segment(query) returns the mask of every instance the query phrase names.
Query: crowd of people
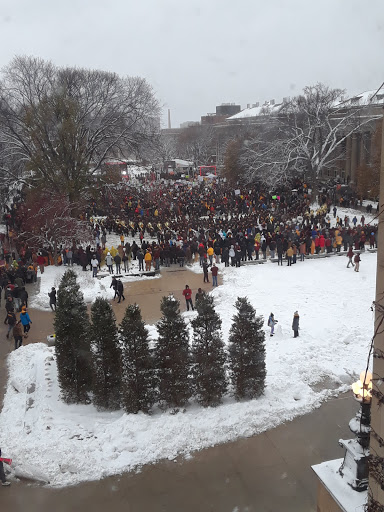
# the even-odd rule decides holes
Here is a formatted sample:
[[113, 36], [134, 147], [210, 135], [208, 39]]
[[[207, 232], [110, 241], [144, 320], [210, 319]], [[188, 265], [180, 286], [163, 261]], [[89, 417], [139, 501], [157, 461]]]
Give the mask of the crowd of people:
[[[340, 213], [335, 202], [334, 191], [325, 189], [318, 195], [318, 203], [316, 207], [311, 206], [311, 195], [307, 184], [297, 179], [292, 185], [293, 189], [267, 193], [256, 186], [235, 190], [222, 180], [210, 180], [199, 182], [157, 181], [142, 183], [140, 187], [130, 186], [115, 191], [115, 196], [99, 205], [93, 201], [87, 214], [93, 233], [94, 243], [86, 246], [76, 241], [69, 247], [59, 247], [59, 253], [54, 255], [52, 247], [30, 247], [25, 242], [18, 244], [16, 237], [17, 258], [10, 252], [4, 251], [3, 258], [8, 269], [14, 265], [20, 265], [30, 272], [30, 279], [35, 280], [38, 268], [42, 274], [47, 264], [53, 264], [56, 258], [60, 265], [80, 265], [84, 271], [89, 267], [95, 277], [104, 263], [110, 274], [128, 272], [132, 261], [136, 260], [140, 271], [158, 270], [162, 266], [191, 264], [197, 257], [202, 267], [205, 261], [212, 266], [213, 261], [239, 267], [241, 262], [268, 258], [277, 259], [279, 266], [285, 260], [290, 265], [310, 254], [346, 251], [351, 247], [356, 250], [364, 250], [367, 245], [372, 248], [377, 247], [377, 226], [366, 224], [364, 214], [351, 218]], [[13, 208], [7, 222], [11, 230], [16, 229], [18, 221], [17, 209]], [[336, 197], [337, 204], [356, 203], [356, 198], [346, 197]], [[117, 235], [120, 241], [113, 249], [109, 242], [111, 234]], [[368, 204], [367, 211], [373, 205]]]
[[[80, 265], [84, 271], [91, 269], [95, 278], [104, 264], [110, 275], [117, 276], [129, 272], [133, 262], [143, 272], [176, 265], [182, 266], [198, 261], [202, 269], [204, 282], [210, 282], [210, 273], [213, 287], [218, 285], [218, 264], [238, 267], [246, 261], [271, 259], [281, 265], [290, 266], [310, 255], [345, 251], [348, 257], [347, 267], [352, 266], [358, 273], [360, 258], [358, 252], [377, 247], [377, 225], [366, 223], [364, 213], [350, 217], [339, 212], [340, 205], [354, 200], [339, 198], [336, 206], [333, 195], [325, 189], [319, 194], [317, 206], [312, 206], [308, 185], [297, 179], [292, 189], [267, 194], [256, 187], [235, 190], [223, 181], [210, 181], [194, 182], [150, 182], [138, 187], [128, 187], [116, 191], [116, 197], [101, 208], [95, 203], [91, 205], [88, 217], [95, 243], [85, 247], [78, 241], [67, 247], [60, 247], [58, 254], [53, 254], [52, 247], [31, 247], [25, 242], [19, 243], [14, 239], [14, 251], [7, 250], [6, 234], [1, 235], [3, 264], [0, 268], [0, 286], [4, 293], [9, 315], [8, 326], [17, 324], [12, 315], [28, 307], [28, 294], [24, 284], [36, 281], [38, 270], [43, 276], [45, 266], [57, 262], [66, 266]], [[125, 299], [123, 285], [120, 279], [113, 279], [112, 283], [118, 303]], [[7, 222], [9, 230], [17, 228], [17, 210], [13, 208]], [[56, 291], [54, 287], [48, 295], [50, 308], [54, 311], [56, 307]], [[109, 242], [112, 234], [120, 241], [114, 248]], [[187, 309], [193, 308], [192, 299], [185, 294]], [[22, 342], [17, 333], [17, 346]]]
[[[261, 193], [258, 189], [233, 190], [224, 183], [209, 182], [194, 186], [186, 184], [161, 185], [145, 190], [127, 190], [118, 207], [110, 207], [105, 217], [91, 217], [96, 244], [102, 254], [106, 244], [107, 236], [115, 232], [121, 239], [121, 253], [116, 257], [122, 261], [113, 262], [111, 257], [108, 266], [111, 273], [114, 262], [118, 273], [118, 264], [125, 260], [125, 269], [131, 260], [138, 260], [140, 270], [148, 270], [152, 267], [189, 264], [198, 258], [202, 267], [205, 261], [212, 265], [214, 258], [217, 263], [223, 262], [227, 266], [240, 266], [242, 262], [269, 256], [280, 264], [286, 259], [288, 265], [295, 263], [297, 258], [304, 259], [305, 255], [346, 251], [351, 247], [363, 251], [368, 243], [371, 248], [377, 247], [377, 229], [375, 225], [366, 225], [364, 213], [359, 218], [339, 215], [337, 206], [332, 207], [332, 201], [326, 191], [319, 196], [320, 204], [316, 209], [312, 208], [307, 186], [303, 183], [296, 181], [294, 191], [281, 196]], [[125, 237], [133, 237], [133, 243], [124, 243]]]

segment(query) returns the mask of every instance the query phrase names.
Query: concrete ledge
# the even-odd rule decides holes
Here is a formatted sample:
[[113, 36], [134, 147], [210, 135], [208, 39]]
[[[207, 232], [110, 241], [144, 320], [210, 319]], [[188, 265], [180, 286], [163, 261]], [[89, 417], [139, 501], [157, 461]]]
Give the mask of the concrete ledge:
[[111, 274], [107, 273], [103, 274], [102, 273], [97, 275], [97, 278], [100, 279], [107, 277], [111, 277], [112, 278], [113, 276], [117, 278], [128, 277], [143, 277], [141, 276], [153, 277], [158, 274], [160, 274], [160, 270], [151, 270], [153, 271], [134, 272], [130, 273], [118, 274]]
[[253, 260], [247, 261], [241, 261], [241, 265], [248, 265], [263, 264], [268, 262], [268, 258], [266, 259]]

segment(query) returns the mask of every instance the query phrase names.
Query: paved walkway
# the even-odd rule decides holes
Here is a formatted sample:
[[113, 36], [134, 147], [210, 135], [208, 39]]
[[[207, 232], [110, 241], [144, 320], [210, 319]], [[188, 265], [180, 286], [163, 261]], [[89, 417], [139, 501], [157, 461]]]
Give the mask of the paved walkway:
[[[316, 512], [316, 478], [309, 466], [329, 459], [342, 457], [343, 453], [338, 444], [338, 438], [351, 438], [347, 423], [358, 407], [351, 396], [347, 394], [337, 399], [331, 400], [314, 412], [260, 435], [196, 452], [190, 460], [165, 461], [143, 468], [139, 474], [132, 473], [59, 490], [27, 485], [23, 482], [14, 483], [8, 488], [0, 488], [0, 501], [2, 508], [16, 512], [61, 512], [91, 510], [95, 512], [115, 511], [121, 512]], [[127, 300], [114, 307], [118, 321], [122, 317], [128, 300], [140, 304], [145, 322], [153, 322], [159, 318], [159, 302], [161, 297], [171, 292], [179, 299], [185, 284], [189, 284], [195, 293], [198, 286], [208, 290], [211, 285], [202, 286], [203, 276], [175, 268], [164, 272], [162, 279], [136, 282], [127, 284]], [[53, 313], [29, 310], [33, 323], [28, 342], [43, 341], [52, 331]], [[5, 339], [5, 327], [0, 321], [0, 366], [4, 370], [5, 357], [12, 344]], [[5, 384], [5, 372], [0, 371], [0, 386]], [[181, 301], [183, 311], [185, 303]]]
[[316, 512], [316, 492], [317, 480], [311, 469], [311, 465], [330, 459], [342, 457], [343, 453], [338, 444], [338, 438], [349, 438], [348, 421], [356, 411], [357, 404], [349, 394], [328, 402], [314, 412], [260, 435], [215, 447], [195, 453], [190, 460], [167, 461], [144, 467], [139, 474], [132, 473], [58, 490], [16, 483], [8, 488], [0, 488], [0, 501], [2, 509], [14, 512], [78, 512], [89, 510], [96, 512], [196, 512]]

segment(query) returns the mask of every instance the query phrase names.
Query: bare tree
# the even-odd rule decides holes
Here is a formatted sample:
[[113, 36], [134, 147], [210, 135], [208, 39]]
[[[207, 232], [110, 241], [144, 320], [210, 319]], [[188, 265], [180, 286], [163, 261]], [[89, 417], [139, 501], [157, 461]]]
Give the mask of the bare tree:
[[172, 160], [180, 156], [178, 155], [177, 142], [177, 136], [168, 134], [160, 133], [158, 137], [153, 142], [150, 149], [147, 154], [151, 161], [161, 164], [162, 167], [164, 167], [165, 162]]
[[308, 176], [313, 188], [313, 196], [317, 193], [319, 179], [326, 169], [338, 169], [338, 163], [343, 156], [343, 144], [347, 137], [359, 130], [365, 125], [374, 121], [378, 116], [363, 116], [362, 112], [364, 108], [346, 109], [343, 101], [344, 91], [337, 89], [332, 89], [322, 84], [304, 87], [303, 94], [282, 105], [277, 115], [270, 116], [260, 138], [248, 140], [245, 145], [242, 161], [246, 167], [248, 180], [261, 178], [267, 183], [277, 185], [287, 180], [295, 171]]
[[27, 242], [29, 246], [38, 249], [42, 247], [52, 247], [55, 264], [57, 264], [57, 253], [60, 245], [71, 246], [74, 242], [89, 243], [93, 240], [89, 223], [81, 220], [74, 217], [73, 211], [76, 209], [77, 205], [69, 202], [68, 197], [64, 194], [59, 194], [51, 195], [36, 193], [31, 193], [26, 202], [20, 209], [21, 224], [16, 236], [19, 241]]
[[239, 165], [244, 170], [243, 179], [247, 182], [257, 182], [268, 189], [272, 190], [288, 183], [292, 176], [291, 162], [288, 157], [288, 145], [290, 141], [285, 132], [281, 130], [275, 119], [266, 119], [263, 124], [258, 127], [257, 132], [253, 136], [245, 138], [242, 146], [239, 150]]
[[214, 129], [210, 125], [206, 126], [192, 126], [184, 129], [180, 135], [178, 148], [181, 157], [185, 158], [192, 161], [197, 165], [208, 165], [210, 162], [210, 157], [214, 154], [216, 154], [216, 142]]
[[150, 86], [144, 79], [137, 77], [122, 78], [113, 73], [75, 68], [58, 68], [51, 63], [33, 57], [16, 57], [3, 71], [0, 83], [0, 173], [7, 179], [16, 179], [21, 176], [34, 185], [40, 185], [51, 190], [64, 190], [70, 201], [76, 200], [92, 181], [92, 175], [100, 176], [102, 163], [110, 157], [125, 158], [137, 150], [141, 144], [147, 143], [159, 130], [159, 105]]

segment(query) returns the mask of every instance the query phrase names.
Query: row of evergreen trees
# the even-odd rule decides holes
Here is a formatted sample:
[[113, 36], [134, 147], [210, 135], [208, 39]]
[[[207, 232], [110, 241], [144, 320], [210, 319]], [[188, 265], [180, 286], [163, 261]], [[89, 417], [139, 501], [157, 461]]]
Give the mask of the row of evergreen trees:
[[189, 399], [193, 397], [203, 406], [218, 406], [227, 392], [230, 378], [234, 395], [237, 400], [257, 397], [263, 393], [266, 378], [264, 336], [262, 321], [246, 298], [238, 298], [236, 303], [237, 313], [233, 318], [226, 354], [221, 333], [221, 320], [214, 308], [212, 296], [206, 295], [196, 302], [197, 316], [191, 321], [193, 335], [191, 344], [188, 329], [180, 312], [179, 303], [173, 296], [163, 297], [161, 304], [162, 317], [157, 325], [158, 339], [154, 348], [150, 348], [149, 335], [142, 319], [140, 309], [136, 304], [128, 306], [121, 324], [117, 326], [112, 307], [106, 299], [97, 298], [92, 305], [90, 319], [75, 273], [69, 269], [64, 275], [59, 287], [55, 323], [58, 378], [63, 400], [68, 403], [88, 403], [92, 401], [97, 408], [114, 410], [123, 407], [127, 413], [148, 412], [156, 402], [163, 408], [178, 409], [186, 405]]

